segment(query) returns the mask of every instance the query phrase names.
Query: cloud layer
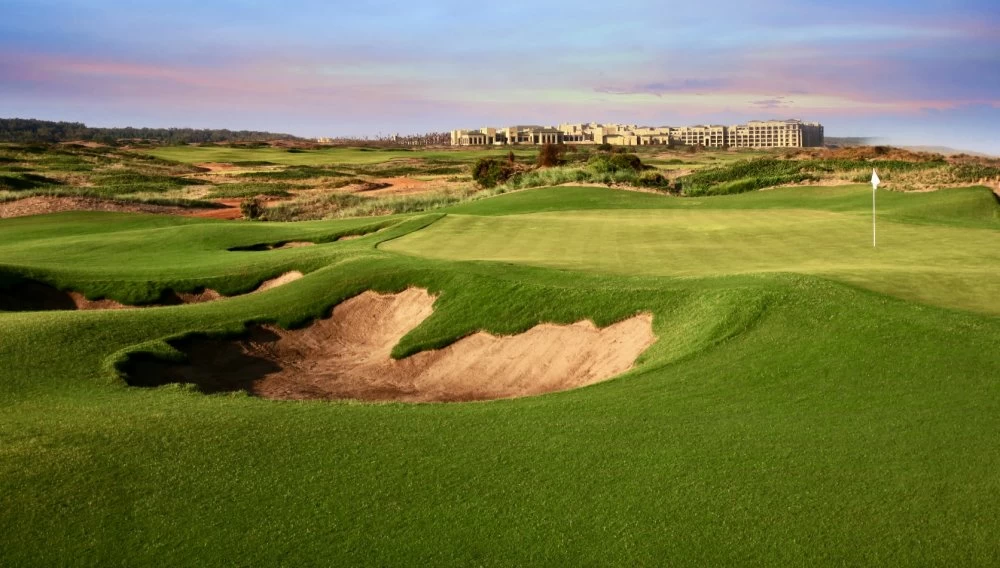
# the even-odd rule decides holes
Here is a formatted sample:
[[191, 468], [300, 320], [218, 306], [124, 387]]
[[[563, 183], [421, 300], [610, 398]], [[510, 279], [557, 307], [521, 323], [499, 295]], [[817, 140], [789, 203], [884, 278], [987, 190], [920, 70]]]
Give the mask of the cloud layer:
[[881, 135], [899, 143], [945, 144], [1000, 153], [1000, 143], [993, 134], [1000, 125], [1000, 10], [993, 2], [933, 1], [823, 4], [762, 1], [748, 3], [707, 1], [672, 7], [659, 2], [627, 2], [589, 7], [580, 2], [428, 3], [367, 2], [362, 5], [308, 1], [276, 3], [174, 1], [160, 6], [131, 7], [108, 1], [7, 0], [0, 8], [0, 105], [5, 115], [86, 121], [93, 124], [176, 125], [270, 129], [306, 135], [368, 134], [441, 130], [485, 124], [609, 120], [650, 124], [725, 123], [753, 118], [792, 117], [823, 121], [830, 135]]

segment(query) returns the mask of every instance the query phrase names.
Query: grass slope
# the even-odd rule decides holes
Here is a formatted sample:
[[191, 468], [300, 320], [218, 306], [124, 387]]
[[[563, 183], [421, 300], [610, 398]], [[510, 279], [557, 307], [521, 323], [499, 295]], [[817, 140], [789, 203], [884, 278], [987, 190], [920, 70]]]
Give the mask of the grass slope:
[[[561, 194], [570, 213], [551, 213], [558, 188], [485, 200], [454, 215], [410, 217], [366, 238], [299, 249], [236, 253], [227, 248], [263, 242], [333, 238], [373, 220], [287, 224], [229, 224], [158, 217], [75, 214], [0, 221], [0, 262], [15, 274], [39, 272], [58, 285], [130, 297], [179, 282], [218, 282], [249, 289], [262, 274], [306, 268], [305, 278], [267, 292], [205, 304], [128, 311], [0, 313], [0, 565], [288, 565], [761, 564], [995, 565], [1000, 559], [994, 503], [1000, 498], [1000, 457], [999, 319], [992, 315], [922, 305], [804, 274], [733, 274], [723, 269], [754, 264], [720, 245], [686, 257], [701, 273], [683, 278], [659, 273], [645, 260], [650, 232], [675, 231], [687, 223], [711, 241], [713, 223], [760, 236], [774, 223], [813, 228], [813, 239], [831, 230], [826, 218], [851, 219], [851, 195], [806, 192], [704, 200], [707, 205], [649, 208], [646, 194], [571, 189]], [[571, 392], [491, 403], [419, 405], [265, 401], [240, 395], [204, 396], [178, 386], [149, 390], [127, 388], [115, 375], [114, 363], [133, 350], [167, 352], [163, 340], [195, 332], [234, 333], [253, 320], [299, 325], [363, 289], [399, 290], [412, 284], [439, 294], [434, 315], [396, 346], [397, 356], [445, 344], [478, 329], [511, 334], [541, 321], [569, 322], [588, 317], [603, 325], [642, 310], [652, 311], [658, 341], [625, 377]], [[612, 239], [640, 270], [633, 276], [596, 268], [592, 259], [608, 252], [602, 240], [577, 232], [593, 248], [569, 270], [504, 261], [420, 258], [391, 250], [436, 233], [439, 246], [456, 256], [454, 220], [502, 223], [464, 228], [485, 240], [522, 218], [509, 239], [525, 232], [539, 238], [547, 260], [563, 254], [546, 235], [583, 225]], [[921, 230], [964, 233], [950, 242], [976, 272], [983, 269], [968, 244], [997, 234], [988, 214], [968, 216], [969, 204], [957, 202], [918, 216]], [[785, 264], [805, 261], [769, 240]], [[652, 214], [676, 215], [663, 229]]]

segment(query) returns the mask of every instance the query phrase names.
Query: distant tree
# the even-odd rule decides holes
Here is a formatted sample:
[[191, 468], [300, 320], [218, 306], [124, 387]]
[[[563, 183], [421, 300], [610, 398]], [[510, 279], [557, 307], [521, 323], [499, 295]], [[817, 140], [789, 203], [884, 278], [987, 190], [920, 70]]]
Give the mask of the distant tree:
[[562, 162], [562, 155], [564, 151], [564, 147], [556, 144], [546, 143], [540, 148], [537, 160], [537, 165], [540, 167], [552, 167], [560, 165]]
[[253, 131], [240, 131], [180, 128], [92, 128], [80, 123], [59, 122], [14, 118], [12, 119], [0, 119], [0, 142], [47, 142], [51, 143], [84, 140], [111, 142], [123, 139], [132, 140], [153, 140], [161, 143], [170, 144], [182, 142], [186, 143], [252, 141], [283, 140], [299, 140], [288, 134]]

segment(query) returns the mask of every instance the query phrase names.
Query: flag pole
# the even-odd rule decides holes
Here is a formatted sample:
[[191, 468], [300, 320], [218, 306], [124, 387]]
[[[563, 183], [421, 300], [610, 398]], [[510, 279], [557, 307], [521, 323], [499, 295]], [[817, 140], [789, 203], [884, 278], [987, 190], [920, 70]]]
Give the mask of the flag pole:
[[873, 234], [873, 248], [877, 248], [876, 241], [876, 189], [880, 182], [880, 180], [875, 169], [873, 168], [871, 181], [873, 189], [872, 198], [872, 212]]

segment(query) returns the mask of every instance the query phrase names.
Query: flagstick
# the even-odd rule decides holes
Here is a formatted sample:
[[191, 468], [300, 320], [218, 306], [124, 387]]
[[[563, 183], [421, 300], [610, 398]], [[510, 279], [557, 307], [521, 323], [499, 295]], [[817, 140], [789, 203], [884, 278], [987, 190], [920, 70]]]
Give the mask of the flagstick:
[[873, 248], [877, 248], [876, 241], [876, 190], [881, 180], [879, 178], [875, 169], [873, 168], [871, 181], [873, 189], [872, 198], [872, 211], [873, 233]]
[[872, 213], [873, 227], [873, 248], [877, 248], [876, 241], [876, 210], [875, 205], [876, 189], [874, 186], [873, 189], [872, 199], [873, 205]]

